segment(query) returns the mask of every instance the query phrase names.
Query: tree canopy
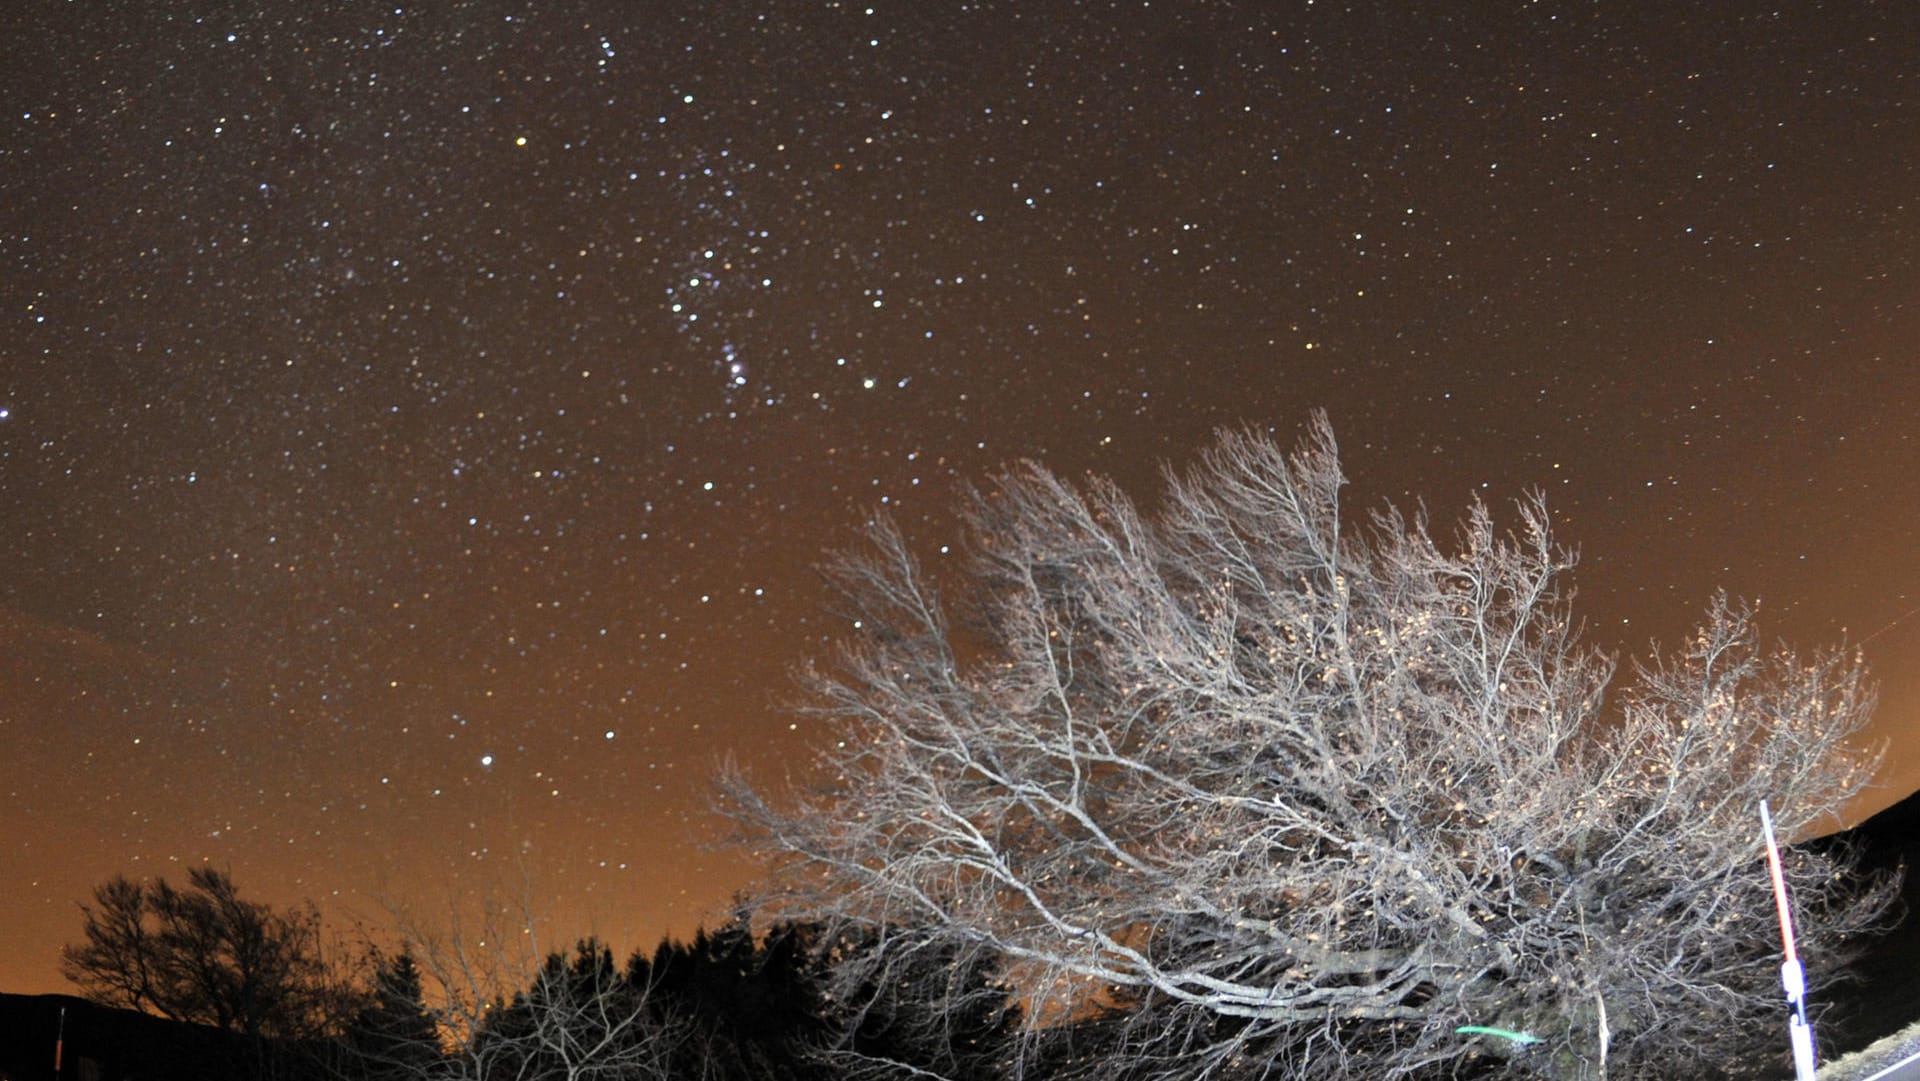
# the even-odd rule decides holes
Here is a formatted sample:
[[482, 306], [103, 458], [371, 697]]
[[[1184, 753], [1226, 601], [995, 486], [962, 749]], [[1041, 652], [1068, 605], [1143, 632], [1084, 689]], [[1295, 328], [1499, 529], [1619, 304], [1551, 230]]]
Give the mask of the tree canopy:
[[62, 972], [92, 1000], [256, 1036], [302, 1037], [320, 1033], [333, 1021], [338, 990], [321, 953], [320, 917], [310, 906], [283, 910], [241, 898], [230, 874], [210, 867], [189, 870], [187, 887], [179, 890], [161, 877], [142, 884], [118, 875], [95, 890], [93, 904], [83, 904], [85, 942], [62, 949]]
[[[886, 929], [899, 948], [989, 949], [1006, 960], [1048, 1016], [1106, 1021], [1108, 1035], [1081, 1066], [1105, 1077], [1403, 1077], [1486, 1065], [1543, 1076], [1669, 1077], [1758, 1068], [1759, 1031], [1779, 1018], [1778, 945], [1755, 808], [1766, 797], [1790, 836], [1826, 821], [1870, 780], [1878, 756], [1850, 742], [1868, 719], [1873, 697], [1858, 656], [1763, 646], [1749, 608], [1720, 596], [1679, 649], [1635, 663], [1616, 685], [1616, 660], [1583, 640], [1566, 580], [1575, 558], [1553, 540], [1543, 499], [1522, 498], [1511, 530], [1476, 500], [1445, 543], [1417, 516], [1387, 506], [1355, 522], [1340, 504], [1343, 477], [1331, 428], [1322, 415], [1291, 455], [1259, 435], [1224, 433], [1192, 470], [1169, 474], [1161, 511], [1149, 517], [1108, 480], [1071, 483], [1032, 463], [1010, 469], [965, 505], [970, 561], [950, 609], [891, 523], [875, 524], [868, 548], [834, 565], [857, 629], [835, 656], [806, 672], [807, 712], [829, 728], [820, 786], [773, 797], [736, 782], [728, 797], [781, 867], [779, 893], [804, 915]], [[1807, 951], [1826, 957], [1885, 908], [1886, 884], [1857, 877], [1843, 849], [1792, 852], [1787, 867]]]

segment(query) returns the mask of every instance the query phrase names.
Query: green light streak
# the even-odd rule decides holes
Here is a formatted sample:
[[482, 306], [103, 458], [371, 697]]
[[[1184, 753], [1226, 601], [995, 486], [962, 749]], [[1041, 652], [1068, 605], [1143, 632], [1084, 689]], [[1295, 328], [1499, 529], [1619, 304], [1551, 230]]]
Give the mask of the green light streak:
[[1456, 1034], [1479, 1034], [1500, 1037], [1522, 1046], [1545, 1042], [1542, 1038], [1526, 1033], [1492, 1027], [1475, 1025], [1466, 1025], [1455, 1028]]

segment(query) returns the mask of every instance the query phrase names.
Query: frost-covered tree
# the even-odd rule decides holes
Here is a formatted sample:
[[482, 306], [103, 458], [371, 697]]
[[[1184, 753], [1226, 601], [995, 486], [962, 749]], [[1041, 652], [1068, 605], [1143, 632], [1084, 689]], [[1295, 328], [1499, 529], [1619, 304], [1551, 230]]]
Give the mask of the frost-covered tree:
[[[1510, 532], [1476, 501], [1450, 540], [1435, 539], [1424, 519], [1387, 507], [1356, 523], [1342, 512], [1335, 438], [1323, 416], [1293, 455], [1254, 435], [1224, 434], [1189, 473], [1169, 474], [1163, 509], [1149, 518], [1108, 481], [1070, 484], [1036, 465], [1016, 466], [966, 506], [972, 560], [951, 613], [892, 526], [876, 525], [869, 549], [836, 565], [858, 628], [835, 659], [809, 671], [807, 709], [831, 729], [818, 788], [770, 798], [739, 782], [728, 795], [774, 855], [797, 913], [887, 928], [894, 942], [996, 951], [1034, 996], [1034, 1018], [1106, 1019], [1101, 1054], [1072, 1068], [1107, 1077], [1399, 1077], [1482, 1065], [1540, 1076], [1676, 1077], [1761, 1067], [1779, 1026], [1778, 946], [1755, 806], [1766, 797], [1788, 836], [1825, 826], [1871, 777], [1878, 757], [1852, 745], [1873, 699], [1857, 656], [1836, 651], [1811, 658], [1762, 644], [1745, 606], [1716, 598], [1697, 634], [1613, 684], [1614, 660], [1581, 640], [1565, 581], [1573, 557], [1552, 540], [1542, 500], [1521, 500]], [[1887, 889], [1854, 876], [1844, 850], [1793, 850], [1787, 864], [1808, 954], [1821, 959], [1885, 908]], [[1463, 1025], [1504, 1029], [1539, 1042], [1457, 1031]]]

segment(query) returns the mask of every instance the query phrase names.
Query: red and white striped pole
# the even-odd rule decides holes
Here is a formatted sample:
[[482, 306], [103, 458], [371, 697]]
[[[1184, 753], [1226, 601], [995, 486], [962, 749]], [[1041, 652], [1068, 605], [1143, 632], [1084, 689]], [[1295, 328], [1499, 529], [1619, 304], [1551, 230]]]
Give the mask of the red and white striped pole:
[[1797, 1081], [1815, 1081], [1815, 1055], [1811, 1029], [1806, 1014], [1804, 968], [1797, 955], [1788, 896], [1771, 816], [1766, 801], [1761, 800], [1760, 811], [1767, 849], [1769, 867], [1784, 947], [1785, 960], [1781, 967], [1782, 982], [1790, 1010], [1789, 1030]]

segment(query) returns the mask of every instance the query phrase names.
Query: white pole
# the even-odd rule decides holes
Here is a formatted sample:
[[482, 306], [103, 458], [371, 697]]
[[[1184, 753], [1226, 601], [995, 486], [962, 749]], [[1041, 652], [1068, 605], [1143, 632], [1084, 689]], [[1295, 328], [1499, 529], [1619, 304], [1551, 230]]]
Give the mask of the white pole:
[[1806, 1015], [1804, 967], [1797, 956], [1788, 897], [1772, 821], [1767, 803], [1762, 799], [1760, 809], [1768, 857], [1769, 869], [1777, 907], [1785, 955], [1781, 970], [1784, 991], [1790, 1009], [1789, 1032], [1797, 1081], [1815, 1081], [1815, 1056], [1811, 1028]]

